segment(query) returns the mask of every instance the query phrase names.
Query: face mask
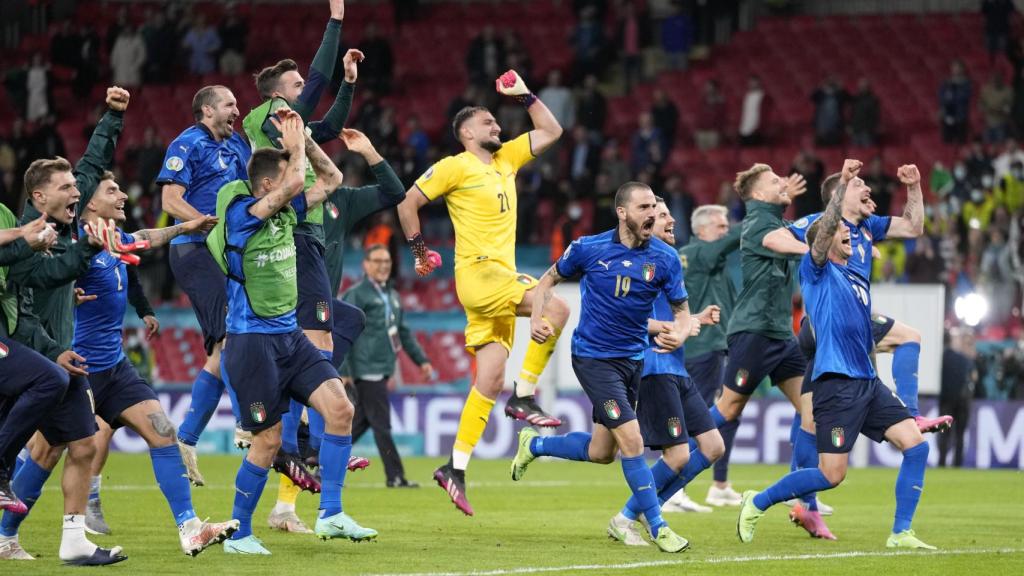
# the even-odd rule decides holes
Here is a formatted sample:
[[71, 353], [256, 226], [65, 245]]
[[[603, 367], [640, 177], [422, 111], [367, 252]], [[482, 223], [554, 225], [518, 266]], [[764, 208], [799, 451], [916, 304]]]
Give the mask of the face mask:
[[974, 190], [971, 194], [971, 199], [973, 203], [979, 204], [983, 202], [984, 198], [984, 194], [979, 190]]
[[582, 213], [582, 208], [577, 205], [573, 205], [568, 208], [568, 217], [572, 220], [577, 220], [581, 217]]
[[986, 175], [982, 177], [981, 182], [982, 186], [987, 189], [991, 188], [993, 184], [993, 177], [990, 175]]
[[966, 168], [960, 166], [954, 167], [954, 175], [956, 179], [961, 180], [965, 178], [967, 173]]
[[930, 205], [926, 206], [925, 205], [924, 211], [926, 218], [930, 219], [933, 218], [934, 214], [934, 208]]

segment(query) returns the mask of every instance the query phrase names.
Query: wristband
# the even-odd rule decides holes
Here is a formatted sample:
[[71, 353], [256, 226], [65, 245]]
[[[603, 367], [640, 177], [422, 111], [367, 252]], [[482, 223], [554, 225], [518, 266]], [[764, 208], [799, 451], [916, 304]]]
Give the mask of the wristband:
[[428, 249], [420, 233], [416, 233], [412, 238], [407, 239], [407, 241], [415, 258], [420, 262], [425, 263], [427, 262], [427, 255]]
[[533, 103], [537, 101], [537, 96], [531, 92], [527, 92], [529, 93], [513, 96], [515, 101], [524, 106], [524, 108], [529, 108]]

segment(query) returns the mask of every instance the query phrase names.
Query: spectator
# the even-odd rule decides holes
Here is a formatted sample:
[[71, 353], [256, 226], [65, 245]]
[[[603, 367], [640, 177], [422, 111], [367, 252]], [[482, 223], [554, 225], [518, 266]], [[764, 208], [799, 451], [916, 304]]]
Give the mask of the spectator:
[[1016, 160], [1011, 163], [1010, 172], [1002, 177], [999, 181], [996, 192], [997, 200], [1012, 214], [1017, 212], [1024, 208], [1024, 164], [1020, 160]]
[[144, 74], [147, 83], [167, 83], [173, 78], [172, 70], [177, 60], [177, 48], [178, 44], [173, 27], [169, 25], [162, 11], [158, 10], [152, 12], [149, 18], [141, 29], [146, 48], [147, 58]]
[[990, 56], [990, 60], [994, 61], [997, 55], [1003, 52], [1007, 46], [1012, 18], [1015, 9], [1012, 0], [981, 0], [981, 10], [983, 15], [986, 43]]
[[410, 115], [406, 122], [407, 135], [405, 141], [405, 145], [414, 149], [417, 166], [417, 171], [421, 172], [426, 168], [427, 154], [430, 144], [430, 140], [428, 135], [422, 128], [416, 115]]
[[108, 58], [112, 52], [117, 39], [121, 34], [124, 29], [130, 26], [128, 11], [127, 6], [122, 5], [118, 11], [116, 21], [107, 27], [104, 43], [107, 49]]
[[129, 165], [134, 165], [136, 169], [135, 179], [142, 185], [144, 193], [150, 194], [155, 191], [155, 180], [162, 166], [166, 148], [157, 137], [155, 129], [151, 126], [146, 126], [142, 144], [137, 147], [129, 149], [126, 154]]
[[216, 69], [214, 57], [220, 49], [221, 43], [217, 30], [208, 24], [203, 14], [198, 14], [194, 17], [192, 26], [183, 39], [182, 46], [190, 52], [189, 63], [189, 70], [192, 74], [201, 75], [213, 73]]
[[951, 64], [949, 78], [942, 83], [939, 93], [939, 98], [942, 135], [944, 142], [952, 144], [961, 144], [966, 142], [968, 126], [971, 90], [970, 79], [966, 76], [963, 63], [955, 59]]
[[981, 257], [979, 282], [990, 303], [990, 319], [997, 323], [1003, 322], [1008, 318], [1016, 296], [1013, 284], [1014, 278], [1011, 263], [1011, 251], [1006, 241], [1006, 234], [996, 226], [986, 229], [987, 235], [987, 242]]
[[969, 181], [976, 184], [980, 184], [982, 177], [986, 174], [991, 174], [993, 170], [993, 160], [981, 138], [976, 137], [972, 140], [971, 145], [964, 158], [964, 162], [967, 169], [967, 176]]
[[552, 227], [549, 256], [552, 262], [558, 260], [572, 241], [589, 233], [588, 229], [582, 218], [584, 211], [580, 201], [573, 199], [555, 221]]
[[[892, 199], [897, 188], [897, 182], [893, 177], [885, 173], [881, 157], [877, 155], [871, 159], [863, 176], [864, 183], [871, 189], [871, 198], [877, 205], [875, 213], [881, 216], [890, 215]], [[809, 190], [814, 190], [809, 183]]]
[[858, 91], [851, 99], [850, 129], [853, 145], [860, 147], [874, 147], [878, 137], [880, 120], [880, 103], [878, 97], [873, 91], [867, 78], [861, 78], [858, 83]]
[[507, 28], [504, 33], [502, 40], [505, 52], [505, 64], [502, 69], [511, 69], [516, 70], [527, 85], [533, 85], [533, 67], [532, 60], [528, 52], [524, 47], [519, 35], [512, 28]]
[[1008, 136], [1009, 128], [1014, 96], [1012, 88], [1006, 84], [1000, 71], [995, 71], [989, 81], [982, 88], [978, 102], [979, 108], [982, 114], [984, 125], [983, 137], [986, 144], [1001, 144]]
[[387, 487], [415, 488], [419, 485], [407, 480], [398, 450], [391, 433], [391, 411], [388, 396], [394, 385], [392, 378], [396, 368], [398, 352], [404, 350], [418, 367], [423, 381], [429, 381], [433, 374], [433, 368], [416, 339], [406, 324], [399, 294], [389, 283], [392, 267], [392, 259], [387, 245], [377, 244], [366, 248], [363, 263], [365, 278], [344, 293], [343, 300], [361, 309], [365, 315], [365, 327], [358, 339], [354, 342], [342, 368], [347, 390], [356, 408], [352, 423], [352, 442], [356, 443], [367, 430], [371, 428], [383, 464]]
[[568, 127], [575, 125], [576, 110], [571, 91], [562, 84], [562, 73], [557, 69], [552, 69], [547, 75], [547, 85], [537, 95], [549, 109], [561, 126]]
[[993, 195], [980, 188], [973, 188], [967, 201], [963, 203], [960, 212], [961, 219], [964, 226], [969, 230], [983, 230], [987, 229], [996, 207], [996, 202]]
[[683, 180], [677, 173], [667, 178], [661, 192], [675, 221], [674, 235], [676, 240], [676, 246], [684, 246], [689, 240], [692, 233], [690, 220], [692, 213], [696, 206], [696, 200], [683, 186]]
[[113, 45], [110, 55], [110, 65], [113, 75], [113, 83], [121, 87], [132, 88], [142, 84], [142, 72], [146, 59], [146, 52], [145, 43], [137, 28], [129, 24], [122, 28]]
[[565, 163], [566, 167], [562, 172], [568, 174], [576, 190], [585, 190], [591, 187], [600, 167], [600, 158], [601, 152], [583, 125], [575, 125], [571, 131], [571, 146], [568, 150]]
[[693, 41], [693, 32], [691, 22], [680, 6], [673, 4], [670, 8], [670, 14], [661, 23], [661, 34], [662, 48], [668, 60], [669, 67], [673, 69], [686, 69], [688, 65], [688, 57]]
[[666, 92], [661, 89], [656, 89], [653, 93], [653, 100], [651, 112], [655, 126], [659, 127], [662, 134], [662, 148], [666, 157], [669, 155], [676, 142], [677, 127], [679, 120], [679, 114], [678, 109], [674, 103], [668, 98]]
[[72, 20], [64, 20], [60, 25], [58, 30], [51, 39], [50, 44], [50, 62], [54, 65], [77, 69], [81, 61], [81, 38], [76, 32], [72, 30]]
[[643, 50], [646, 39], [650, 37], [650, 30], [646, 29], [647, 18], [639, 12], [633, 0], [627, 0], [622, 7], [623, 11], [618, 23], [618, 44], [622, 57], [625, 82], [625, 89], [627, 94], [644, 78], [643, 67]]
[[741, 146], [756, 146], [762, 143], [763, 137], [763, 118], [766, 105], [766, 96], [758, 76], [752, 74], [748, 80], [748, 87], [743, 99], [739, 129], [739, 138]]
[[80, 40], [80, 54], [72, 85], [73, 94], [80, 99], [88, 98], [94, 85], [99, 77], [99, 69], [101, 49], [101, 41], [92, 24], [83, 24], [80, 28], [78, 36]]
[[29, 122], [34, 122], [48, 115], [51, 111], [49, 92], [50, 88], [49, 73], [49, 65], [44, 62], [42, 54], [37, 52], [33, 56], [26, 78], [27, 105], [26, 118]]
[[842, 143], [844, 132], [845, 106], [849, 96], [835, 76], [831, 74], [823, 84], [816, 89], [811, 98], [815, 105], [813, 125], [816, 145], [821, 146], [836, 146]]
[[1020, 149], [1016, 140], [1008, 140], [1004, 150], [998, 157], [991, 161], [991, 170], [994, 170], [996, 179], [1001, 178], [1009, 173], [1011, 165], [1015, 162], [1024, 162], [1024, 152]]
[[721, 127], [725, 125], [726, 120], [725, 99], [716, 80], [708, 79], [705, 83], [701, 103], [701, 109], [696, 120], [695, 133], [695, 145], [702, 150], [716, 149], [719, 145], [721, 138]]
[[607, 114], [607, 103], [606, 99], [599, 89], [596, 75], [590, 74], [585, 77], [577, 108], [577, 114], [578, 122], [585, 127], [591, 133], [591, 137], [602, 138]]
[[907, 280], [911, 283], [922, 284], [942, 283], [943, 261], [936, 255], [932, 238], [926, 234], [919, 237], [915, 243], [914, 252], [907, 256], [906, 267]]
[[470, 81], [478, 85], [491, 85], [498, 76], [503, 72], [501, 68], [505, 61], [505, 55], [503, 43], [496, 35], [494, 27], [489, 24], [484, 26], [480, 34], [470, 43], [466, 58], [466, 66]]
[[365, 56], [365, 60], [359, 64], [360, 81], [376, 93], [385, 94], [390, 92], [394, 63], [393, 54], [390, 43], [387, 38], [381, 36], [375, 23], [371, 22], [366, 25], [364, 36], [359, 46]]
[[227, 75], [239, 75], [245, 72], [246, 66], [245, 57], [248, 33], [248, 24], [238, 17], [234, 9], [228, 9], [225, 19], [220, 25], [219, 34], [221, 41], [221, 53], [219, 61], [219, 68], [221, 73]]
[[602, 57], [605, 50], [605, 41], [602, 22], [596, 18], [597, 10], [593, 5], [584, 6], [579, 15], [579, 19], [571, 38], [575, 56], [575, 79], [584, 78], [589, 74], [598, 74], [604, 69], [604, 63]]
[[56, 117], [52, 112], [42, 118], [34, 133], [31, 136], [29, 142], [29, 156], [31, 159], [46, 158], [52, 158], [56, 156], [67, 157], [64, 141], [57, 129], [57, 121]]
[[649, 168], [658, 168], [665, 160], [663, 145], [664, 139], [660, 129], [654, 125], [653, 116], [648, 112], [643, 112], [638, 119], [638, 128], [632, 137], [631, 148], [631, 168], [634, 175], [638, 175]]
[[952, 415], [954, 419], [953, 431], [939, 435], [939, 466], [946, 467], [950, 441], [956, 436], [952, 466], [961, 467], [963, 463], [964, 436], [969, 424], [977, 374], [975, 367], [976, 350], [973, 336], [959, 329], [952, 337], [947, 333], [945, 337], [941, 371], [941, 385], [939, 401], [939, 413]]
[[793, 201], [796, 216], [801, 217], [824, 210], [820, 193], [821, 185], [825, 177], [825, 168], [823, 162], [809, 150], [802, 150], [794, 159], [790, 173], [799, 173], [805, 178], [807, 186], [807, 192], [796, 197]]

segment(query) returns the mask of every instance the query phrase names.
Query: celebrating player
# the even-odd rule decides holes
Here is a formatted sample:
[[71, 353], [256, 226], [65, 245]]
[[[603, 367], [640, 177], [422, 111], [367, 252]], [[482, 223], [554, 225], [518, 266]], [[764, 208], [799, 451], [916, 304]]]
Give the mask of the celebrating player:
[[742, 543], [752, 541], [756, 524], [770, 506], [788, 499], [835, 487], [845, 479], [849, 456], [858, 435], [862, 433], [877, 442], [886, 439], [903, 452], [903, 461], [897, 478], [895, 521], [886, 545], [891, 548], [909, 548], [936, 549], [918, 539], [910, 525], [922, 492], [929, 448], [908, 409], [877, 377], [870, 357], [874, 344], [871, 325], [870, 285], [848, 265], [853, 252], [850, 227], [841, 225], [843, 200], [850, 182], [856, 178], [861, 165], [858, 160], [846, 160], [836, 189], [823, 215], [807, 232], [811, 250], [802, 258], [800, 268], [801, 288], [818, 345], [813, 370], [813, 418], [817, 425], [816, 442], [820, 456], [818, 466], [805, 468], [792, 472], [762, 492], [748, 491], [744, 492], [736, 531]]
[[[586, 236], [572, 242], [561, 257], [541, 278], [538, 289], [539, 304], [553, 299], [553, 286], [564, 279], [580, 277], [581, 305], [580, 322], [572, 337], [572, 368], [593, 405], [594, 434], [578, 432], [560, 436], [540, 437], [532, 427], [521, 430], [518, 451], [512, 463], [512, 480], [521, 480], [529, 464], [540, 455], [609, 465], [620, 451], [623, 473], [636, 501], [634, 509], [643, 512], [653, 540], [663, 552], [681, 552], [690, 544], [671, 530], [661, 515], [658, 493], [677, 476], [660, 460], [657, 475], [644, 462], [644, 441], [634, 408], [643, 369], [644, 350], [648, 348], [649, 316], [659, 295], [664, 295], [672, 311], [672, 321], [660, 323], [652, 339], [658, 355], [671, 353], [680, 347], [693, 328], [677, 252], [660, 240], [652, 237], [655, 224], [655, 195], [647, 185], [630, 181], [619, 188], [615, 197], [618, 228], [593, 236]], [[531, 334], [534, 341], [544, 341], [552, 336], [537, 306], [531, 316]]]
[[114, 237], [115, 243], [94, 257], [89, 271], [76, 282], [76, 287], [92, 298], [76, 306], [73, 350], [90, 362], [89, 382], [96, 414], [114, 429], [126, 425], [144, 439], [149, 447], [155, 479], [171, 509], [178, 528], [181, 547], [187, 555], [195, 556], [211, 545], [221, 542], [238, 528], [238, 520], [211, 524], [197, 518], [191, 500], [191, 491], [183, 462], [175, 441], [174, 427], [163, 410], [152, 388], [140, 376], [122, 350], [123, 321], [126, 305], [127, 266], [120, 257], [120, 251], [133, 249], [136, 243], [145, 248], [158, 248], [179, 235], [196, 233], [211, 229], [217, 220], [210, 215], [167, 228], [146, 230], [128, 234], [117, 228], [105, 230], [108, 220], [113, 226], [126, 220], [124, 206], [127, 196], [119, 187], [112, 173], [106, 171], [94, 194], [82, 195], [82, 219], [87, 225], [104, 231], [100, 236]]
[[[196, 124], [182, 132], [168, 147], [163, 166], [157, 178], [157, 183], [162, 185], [162, 209], [175, 218], [176, 225], [215, 213], [216, 193], [224, 184], [246, 178], [246, 164], [250, 155], [249, 145], [234, 130], [233, 125], [239, 114], [235, 97], [225, 86], [214, 85], [201, 88], [193, 97], [192, 110]], [[188, 295], [203, 334], [207, 360], [192, 386], [191, 405], [184, 421], [179, 428], [177, 439], [190, 480], [197, 486], [204, 485], [204, 480], [198, 468], [195, 446], [202, 431], [215, 411], [225, 387], [220, 378], [220, 355], [225, 334], [226, 278], [205, 246], [206, 232], [179, 235], [171, 241], [169, 258], [172, 272], [181, 289]], [[240, 419], [237, 403], [232, 399], [236, 422]]]
[[549, 360], [569, 313], [568, 305], [557, 297], [547, 300], [542, 310], [534, 308], [536, 280], [515, 270], [516, 213], [518, 208], [515, 180], [518, 169], [558, 140], [563, 130], [548, 108], [531, 93], [516, 72], [509, 70], [497, 80], [498, 91], [513, 98], [527, 108], [535, 129], [503, 144], [499, 138], [501, 130], [493, 115], [484, 107], [465, 107], [453, 119], [453, 132], [466, 151], [441, 160], [421, 175], [398, 208], [400, 221], [414, 255], [417, 273], [425, 277], [441, 264], [438, 254], [428, 249], [420, 233], [419, 209], [443, 195], [455, 229], [455, 279], [458, 296], [467, 313], [466, 349], [477, 357], [476, 379], [463, 408], [450, 462], [435, 470], [434, 478], [459, 510], [470, 516], [474, 513], [465, 493], [465, 472], [473, 450], [483, 433], [493, 406], [504, 385], [505, 365], [513, 343], [516, 316], [540, 315], [550, 337], [529, 342], [523, 366], [505, 410], [506, 415], [541, 426], [558, 427], [562, 422], [544, 412], [535, 401], [534, 394], [538, 379]]
[[[642, 378], [637, 393], [637, 417], [645, 446], [663, 451], [662, 457], [650, 468], [656, 485], [660, 486], [657, 496], [664, 512], [668, 502], [694, 478], [724, 453], [724, 443], [708, 412], [707, 406], [685, 369], [684, 347], [680, 347], [669, 353], [660, 353], [653, 338], [644, 353]], [[648, 545], [638, 530], [636, 521], [642, 512], [638, 499], [633, 496], [610, 522], [607, 531], [611, 537], [628, 545]], [[657, 197], [654, 236], [672, 247], [675, 243], [674, 221], [663, 199]], [[665, 293], [659, 293], [654, 303], [654, 317], [648, 321], [648, 332], [653, 337], [661, 333], [665, 324], [675, 320]], [[718, 324], [720, 310], [717, 305], [711, 304], [700, 313], [691, 317], [691, 338], [699, 334], [701, 326]]]

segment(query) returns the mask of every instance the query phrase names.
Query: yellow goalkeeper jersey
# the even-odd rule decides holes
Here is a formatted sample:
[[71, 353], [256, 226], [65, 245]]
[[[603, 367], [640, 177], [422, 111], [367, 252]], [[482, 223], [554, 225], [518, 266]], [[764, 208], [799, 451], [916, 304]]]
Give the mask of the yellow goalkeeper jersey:
[[444, 195], [455, 232], [455, 269], [483, 259], [499, 262], [515, 270], [515, 255], [517, 200], [515, 180], [519, 168], [534, 158], [531, 149], [529, 133], [526, 133], [506, 143], [493, 156], [490, 164], [485, 164], [468, 151], [444, 158], [433, 165], [415, 183], [430, 201]]

